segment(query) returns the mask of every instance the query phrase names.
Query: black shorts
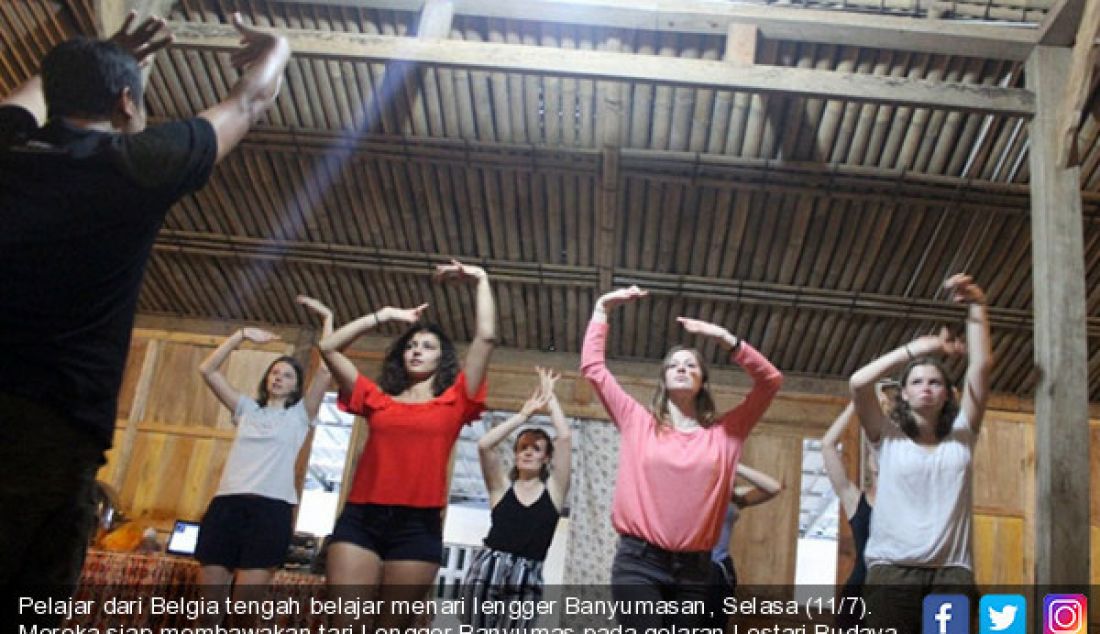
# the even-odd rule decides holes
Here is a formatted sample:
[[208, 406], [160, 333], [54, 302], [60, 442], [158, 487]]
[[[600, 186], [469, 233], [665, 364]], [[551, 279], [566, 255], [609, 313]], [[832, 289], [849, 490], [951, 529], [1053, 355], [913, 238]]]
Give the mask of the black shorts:
[[194, 556], [203, 565], [216, 565], [232, 569], [263, 569], [279, 567], [283, 564], [292, 536], [293, 506], [286, 501], [254, 495], [229, 495], [215, 497], [211, 502], [202, 521]]
[[415, 560], [440, 564], [442, 559], [442, 517], [440, 508], [421, 508], [393, 505], [359, 504], [347, 503], [336, 523], [331, 538], [331, 543], [346, 542], [374, 552], [383, 560]]

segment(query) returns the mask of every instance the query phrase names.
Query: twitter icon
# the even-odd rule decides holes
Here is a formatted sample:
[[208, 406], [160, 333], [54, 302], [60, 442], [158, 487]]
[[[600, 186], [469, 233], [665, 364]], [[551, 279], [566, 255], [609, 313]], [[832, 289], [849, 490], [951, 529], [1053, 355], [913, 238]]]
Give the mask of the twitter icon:
[[982, 595], [979, 606], [980, 634], [994, 633], [999, 634], [1027, 634], [1026, 624], [1027, 618], [1026, 599], [1021, 595], [1009, 594]]

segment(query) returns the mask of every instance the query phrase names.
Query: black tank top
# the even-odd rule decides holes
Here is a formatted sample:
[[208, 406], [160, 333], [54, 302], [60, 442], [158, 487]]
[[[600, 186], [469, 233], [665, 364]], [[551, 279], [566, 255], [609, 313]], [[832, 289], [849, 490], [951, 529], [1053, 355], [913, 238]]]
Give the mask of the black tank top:
[[492, 510], [490, 531], [484, 542], [486, 546], [492, 549], [510, 553], [538, 561], [544, 560], [553, 537], [560, 513], [554, 505], [545, 485], [542, 495], [529, 507], [522, 505], [514, 492], [514, 488], [510, 486], [507, 492]]
[[856, 561], [851, 573], [845, 584], [845, 588], [853, 588], [863, 586], [867, 571], [864, 556], [864, 551], [869, 535], [872, 508], [868, 503], [865, 494], [861, 494], [857, 509], [849, 521], [853, 536], [856, 556]]

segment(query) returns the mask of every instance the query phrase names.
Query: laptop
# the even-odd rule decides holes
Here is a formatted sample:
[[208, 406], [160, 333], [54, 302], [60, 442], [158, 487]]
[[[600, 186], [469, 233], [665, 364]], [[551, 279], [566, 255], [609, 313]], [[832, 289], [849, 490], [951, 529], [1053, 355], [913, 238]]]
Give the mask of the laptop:
[[169, 537], [166, 547], [166, 552], [173, 555], [192, 556], [195, 550], [200, 527], [199, 523], [181, 520], [176, 520], [173, 530]]

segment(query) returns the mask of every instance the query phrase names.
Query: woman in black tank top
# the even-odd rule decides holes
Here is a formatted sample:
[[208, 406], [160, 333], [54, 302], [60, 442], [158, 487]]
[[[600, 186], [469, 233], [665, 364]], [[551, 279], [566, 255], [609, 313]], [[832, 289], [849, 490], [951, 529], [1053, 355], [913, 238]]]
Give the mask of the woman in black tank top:
[[[554, 393], [554, 385], [560, 376], [544, 368], [537, 368], [540, 384], [518, 413], [485, 434], [478, 443], [479, 457], [492, 511], [492, 527], [484, 542], [485, 548], [476, 553], [464, 580], [463, 596], [466, 602], [463, 623], [476, 627], [524, 629], [533, 625], [535, 618], [520, 609], [495, 610], [487, 615], [480, 607], [485, 601], [500, 601], [512, 604], [539, 599], [542, 593], [542, 564], [553, 537], [569, 486], [571, 462], [571, 439], [569, 426]], [[557, 436], [554, 441], [540, 428], [528, 428], [517, 436], [514, 446], [515, 462], [510, 472], [502, 466], [496, 452], [496, 446], [544, 406], [548, 409]]]

